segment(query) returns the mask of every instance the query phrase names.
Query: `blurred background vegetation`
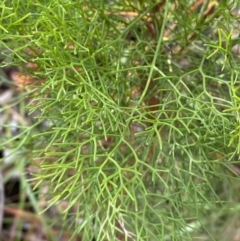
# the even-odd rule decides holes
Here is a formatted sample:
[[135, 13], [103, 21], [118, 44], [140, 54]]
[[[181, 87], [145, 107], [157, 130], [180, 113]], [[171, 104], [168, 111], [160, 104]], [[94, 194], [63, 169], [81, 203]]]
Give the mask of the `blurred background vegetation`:
[[239, 177], [240, 173], [239, 158], [239, 17], [238, 1], [165, 0], [143, 1], [72, 1], [60, 0], [22, 1], [14, 0], [1, 2], [0, 33], [1, 64], [0, 117], [1, 180], [0, 197], [2, 219], [1, 240], [112, 240], [184, 241], [189, 240], [240, 240], [239, 197]]

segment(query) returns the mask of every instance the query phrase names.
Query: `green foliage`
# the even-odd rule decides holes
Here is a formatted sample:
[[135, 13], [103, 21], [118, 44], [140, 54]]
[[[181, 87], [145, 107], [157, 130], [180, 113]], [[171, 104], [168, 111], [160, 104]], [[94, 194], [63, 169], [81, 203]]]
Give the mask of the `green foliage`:
[[[68, 204], [62, 214], [62, 229], [71, 231], [73, 236], [80, 233], [85, 241], [95, 236], [98, 240], [192, 240], [204, 234], [211, 240], [220, 240], [212, 226], [217, 226], [217, 217], [232, 215], [238, 198], [233, 191], [236, 175], [231, 167], [238, 160], [239, 144], [239, 56], [232, 50], [240, 38], [233, 33], [239, 32], [238, 15], [232, 15], [233, 7], [222, 1], [213, 5], [210, 0], [197, 8], [192, 8], [193, 1], [128, 1], [69, 1], [59, 0], [22, 2], [14, 0], [1, 2], [1, 49], [10, 49], [14, 65], [21, 65], [36, 81], [26, 88], [27, 92], [23, 98], [27, 98], [29, 114], [35, 117], [32, 126], [22, 125], [18, 136], [6, 137], [1, 145], [11, 145], [14, 150], [27, 151], [30, 165], [38, 165], [34, 180], [36, 190], [47, 186], [48, 190], [46, 197], [50, 206], [66, 200]], [[27, 63], [34, 63], [38, 69], [25, 68]], [[208, 13], [210, 6], [214, 10]]]

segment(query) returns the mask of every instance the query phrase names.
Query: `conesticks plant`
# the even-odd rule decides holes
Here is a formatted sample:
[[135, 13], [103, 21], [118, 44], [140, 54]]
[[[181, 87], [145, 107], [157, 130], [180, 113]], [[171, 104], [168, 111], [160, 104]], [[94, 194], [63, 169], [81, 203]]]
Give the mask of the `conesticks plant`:
[[[30, 200], [39, 200], [37, 212], [46, 215], [53, 206], [59, 208], [55, 218], [44, 218], [45, 227], [49, 225], [58, 229], [58, 236], [68, 235], [70, 241], [79, 237], [83, 240], [136, 240], [143, 241], [230, 240], [222, 237], [227, 229], [226, 223], [233, 219], [239, 224], [238, 166], [239, 140], [239, 54], [238, 50], [239, 32], [239, 14], [237, 10], [237, 1], [203, 1], [172, 0], [133, 1], [101, 0], [95, 1], [47, 0], [5, 1], [1, 3], [0, 42], [2, 53], [2, 66], [17, 66], [17, 71], [12, 76], [13, 80], [29, 80], [22, 85], [14, 88], [22, 105], [21, 113], [28, 121], [18, 122], [18, 134], [2, 134], [1, 148], [8, 148], [24, 159], [23, 169], [28, 168], [31, 177], [25, 187], [32, 188]], [[18, 101], [13, 101], [2, 109], [11, 108]], [[59, 240], [48, 234], [52, 229], [45, 234], [50, 240]]]

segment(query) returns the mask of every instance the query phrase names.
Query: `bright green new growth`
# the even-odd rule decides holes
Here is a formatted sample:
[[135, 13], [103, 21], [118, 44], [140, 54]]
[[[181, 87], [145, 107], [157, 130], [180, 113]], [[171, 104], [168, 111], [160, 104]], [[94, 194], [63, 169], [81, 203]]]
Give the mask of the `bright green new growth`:
[[[81, 234], [83, 240], [90, 240], [94, 237], [98, 240], [167, 240], [189, 241], [204, 234], [211, 240], [219, 240], [213, 230], [217, 217], [237, 211], [240, 207], [235, 205], [233, 188], [236, 175], [231, 167], [238, 158], [239, 147], [238, 80], [239, 67], [237, 54], [231, 51], [239, 38], [233, 38], [233, 31], [238, 31], [238, 19], [231, 14], [233, 6], [228, 6], [224, 3], [216, 3], [214, 13], [204, 16], [208, 5], [204, 4], [197, 9], [190, 11], [192, 1], [167, 1], [161, 4], [155, 1], [55, 1], [21, 1], [1, 2], [1, 48], [12, 50], [15, 65], [33, 62], [39, 68], [27, 70], [40, 82], [28, 88], [30, 114], [37, 116], [33, 127], [21, 126], [20, 141], [14, 137], [6, 138], [2, 145], [7, 145], [14, 140], [13, 148], [29, 150], [28, 159], [31, 163], [38, 163], [35, 184], [40, 193], [44, 186], [48, 188], [45, 199], [50, 200], [49, 206], [67, 201], [67, 208], [63, 209], [62, 220], [56, 219], [55, 224], [62, 224], [63, 233], [67, 230], [72, 232], [73, 236]], [[192, 38], [188, 37], [192, 34], [196, 35]]]

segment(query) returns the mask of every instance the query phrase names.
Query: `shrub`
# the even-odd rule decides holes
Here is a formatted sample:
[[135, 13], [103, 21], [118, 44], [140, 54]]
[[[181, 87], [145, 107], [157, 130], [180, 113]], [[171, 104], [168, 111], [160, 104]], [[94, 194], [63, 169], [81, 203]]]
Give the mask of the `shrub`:
[[234, 0], [227, 5], [225, 1], [81, 1], [27, 1], [23, 3], [15, 0], [1, 3], [1, 49], [8, 50], [2, 65], [14, 65], [19, 67], [18, 74], [12, 77], [15, 81], [28, 80], [19, 96], [29, 114], [30, 123], [19, 124], [19, 134], [5, 136], [1, 146], [7, 146], [27, 160], [25, 164], [31, 166], [35, 191], [32, 197], [47, 200], [47, 206], [38, 206], [38, 212], [53, 205], [61, 207], [60, 216], [50, 221], [51, 225], [58, 225], [63, 233], [70, 232], [72, 239], [80, 234], [83, 240], [145, 240], [194, 240], [198, 237], [208, 240], [218, 240], [225, 221], [236, 217], [237, 201], [236, 193], [238, 170], [236, 163], [239, 149], [238, 77], [239, 69], [238, 52], [239, 15], [235, 11]]

